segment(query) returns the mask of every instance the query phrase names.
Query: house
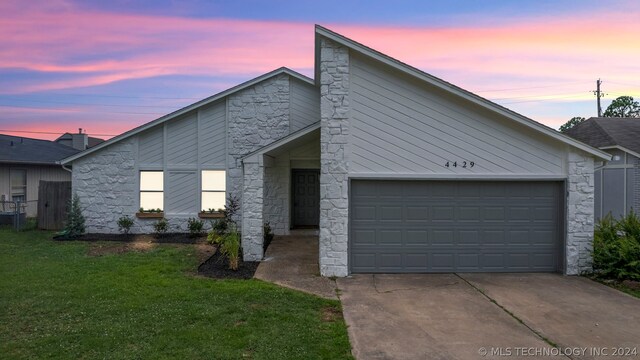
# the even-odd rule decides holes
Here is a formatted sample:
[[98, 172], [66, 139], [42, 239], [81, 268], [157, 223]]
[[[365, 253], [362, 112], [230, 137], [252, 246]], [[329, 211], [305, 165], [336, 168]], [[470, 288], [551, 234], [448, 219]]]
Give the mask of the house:
[[[276, 234], [286, 235], [294, 227], [319, 227], [319, 267], [323, 276], [345, 276], [351, 273], [453, 272], [562, 272], [573, 275], [590, 268], [594, 210], [594, 161], [609, 160], [610, 154], [579, 142], [552, 129], [329, 30], [316, 25], [315, 80], [283, 67], [169, 114], [64, 160], [64, 164], [73, 165], [73, 187], [85, 209], [86, 225], [89, 232], [118, 232], [116, 221], [122, 215], [134, 216], [139, 208], [161, 208], [172, 227], [185, 229], [186, 220], [204, 209], [222, 207], [225, 197], [238, 196], [241, 200], [241, 232], [245, 260], [260, 260], [263, 256], [263, 224], [269, 221]], [[137, 218], [134, 232], [150, 232], [154, 219]]]
[[632, 209], [640, 209], [640, 120], [636, 118], [604, 118], [592, 117], [569, 129], [564, 133], [573, 138], [609, 153], [612, 157], [610, 161], [596, 162], [594, 174], [595, 194], [595, 216], [596, 220], [608, 214], [618, 218], [625, 215]]
[[[65, 169], [56, 162], [80, 152], [80, 150], [51, 141], [6, 135], [0, 134], [0, 201], [19, 201], [27, 204], [26, 213], [29, 218], [37, 216], [38, 190], [40, 181], [71, 181], [71, 172]], [[8, 204], [4, 204], [4, 209], [0, 207], [0, 212], [7, 211]]]
[[81, 127], [77, 133], [71, 133], [67, 132], [62, 135], [55, 140], [53, 140], [57, 143], [71, 147], [81, 150], [85, 150], [95, 146], [105, 141], [103, 139], [89, 136], [85, 133]]

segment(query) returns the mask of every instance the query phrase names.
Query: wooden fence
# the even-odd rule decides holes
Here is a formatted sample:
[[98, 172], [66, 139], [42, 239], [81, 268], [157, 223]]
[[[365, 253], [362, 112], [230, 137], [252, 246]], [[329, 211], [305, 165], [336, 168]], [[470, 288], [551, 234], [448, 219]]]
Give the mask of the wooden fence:
[[38, 228], [48, 230], [59, 230], [63, 228], [67, 213], [67, 209], [72, 193], [70, 181], [63, 182], [39, 181], [38, 204], [38, 211], [37, 215], [38, 219]]

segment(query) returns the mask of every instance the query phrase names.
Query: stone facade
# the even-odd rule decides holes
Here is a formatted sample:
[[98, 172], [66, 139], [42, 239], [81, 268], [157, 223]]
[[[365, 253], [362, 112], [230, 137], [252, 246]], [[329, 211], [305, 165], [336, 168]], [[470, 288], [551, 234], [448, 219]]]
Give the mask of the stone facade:
[[[135, 161], [135, 144], [136, 138], [130, 138], [103, 149], [90, 156], [79, 159], [73, 163], [72, 184], [73, 192], [78, 195], [86, 222], [86, 232], [91, 233], [119, 233], [117, 222], [122, 215], [130, 216], [134, 222], [131, 233], [152, 233], [154, 224], [158, 219], [138, 219], [134, 215], [138, 210], [137, 205], [139, 197], [138, 180]], [[171, 232], [187, 232], [187, 218], [168, 217]]]
[[288, 153], [277, 157], [273, 162], [272, 166], [265, 167], [264, 208], [263, 214], [265, 223], [269, 222], [274, 234], [279, 235], [285, 235], [289, 234], [290, 222], [289, 214], [290, 200], [290, 163]]
[[[288, 75], [282, 74], [266, 80], [229, 96], [228, 101], [228, 127], [227, 184], [228, 196], [237, 196], [242, 202], [243, 176], [243, 171], [240, 158], [289, 134], [290, 121], [289, 117], [290, 98], [290, 84]], [[241, 223], [240, 219], [236, 219]]]
[[348, 141], [349, 131], [349, 52], [347, 48], [325, 38], [321, 38], [320, 54], [321, 134], [320, 140], [321, 162], [320, 187], [320, 222], [319, 255], [320, 271], [323, 276], [348, 276], [348, 179], [349, 157]]
[[245, 261], [257, 261], [263, 258], [263, 204], [264, 194], [264, 167], [262, 155], [245, 160], [243, 164], [244, 169], [243, 194], [244, 199], [242, 209], [242, 239], [243, 257]]
[[592, 270], [592, 250], [594, 226], [594, 160], [592, 156], [573, 150], [568, 153], [568, 179], [567, 184], [568, 190], [567, 205], [567, 228], [566, 251], [565, 257], [566, 261], [566, 274], [575, 275]]

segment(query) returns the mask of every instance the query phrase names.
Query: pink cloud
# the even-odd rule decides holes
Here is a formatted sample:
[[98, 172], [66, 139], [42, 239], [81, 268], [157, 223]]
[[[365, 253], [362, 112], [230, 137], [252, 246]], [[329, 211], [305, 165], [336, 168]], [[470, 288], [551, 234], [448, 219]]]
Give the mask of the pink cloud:
[[[145, 15], [81, 10], [63, 0], [53, 0], [42, 4], [7, 1], [0, 2], [0, 69], [15, 68], [54, 74], [74, 74], [69, 77], [60, 76], [33, 84], [0, 89], [0, 93], [21, 93], [102, 85], [129, 79], [141, 79], [165, 75], [229, 75], [248, 78], [284, 65], [311, 75], [314, 58], [313, 23], [227, 19], [197, 19], [174, 16]], [[488, 98], [499, 98], [515, 110], [535, 108], [517, 104], [518, 98], [563, 102], [592, 99], [591, 90], [596, 78], [603, 78], [611, 93], [640, 94], [640, 90], [633, 83], [640, 79], [640, 47], [636, 45], [640, 27], [637, 13], [611, 12], [528, 19], [492, 26], [467, 24], [459, 27], [415, 27], [330, 24], [326, 26], [355, 40]], [[563, 117], [542, 115], [539, 119], [553, 125]], [[69, 111], [85, 112], [94, 118], [99, 109], [82, 108]], [[139, 124], [122, 120], [122, 131]], [[517, 89], [510, 91], [491, 91], [511, 88]]]

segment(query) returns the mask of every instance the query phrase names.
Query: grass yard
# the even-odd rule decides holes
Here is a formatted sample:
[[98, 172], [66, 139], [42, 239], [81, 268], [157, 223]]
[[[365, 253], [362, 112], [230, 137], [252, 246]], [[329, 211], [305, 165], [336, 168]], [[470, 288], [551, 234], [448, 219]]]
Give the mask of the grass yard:
[[323, 299], [256, 280], [232, 280], [218, 281], [194, 275], [199, 262], [195, 245], [157, 245], [149, 249], [95, 255], [95, 246], [109, 247], [121, 245], [77, 242], [55, 242], [50, 240], [51, 233], [38, 231], [16, 232], [0, 229], [0, 353], [3, 358], [63, 358], [86, 359], [102, 358], [117, 359], [145, 358], [150, 359], [350, 359], [350, 345], [338, 302]]

